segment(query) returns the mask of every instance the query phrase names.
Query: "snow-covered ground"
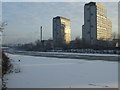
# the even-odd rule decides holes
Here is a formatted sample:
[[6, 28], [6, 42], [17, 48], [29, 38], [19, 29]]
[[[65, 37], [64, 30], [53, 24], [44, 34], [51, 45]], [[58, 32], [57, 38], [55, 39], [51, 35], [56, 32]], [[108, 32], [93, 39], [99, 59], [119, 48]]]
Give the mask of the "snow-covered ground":
[[90, 53], [76, 53], [62, 52], [42, 52], [28, 51], [16, 51], [18, 50], [12, 52], [8, 52], [12, 54], [26, 55], [35, 56], [50, 57], [63, 58], [67, 58], [72, 59], [70, 58], [75, 59], [80, 59], [95, 60], [100, 60], [115, 61], [119, 61], [118, 56], [120, 55], [116, 54], [104, 54]]
[[[56, 58], [44, 57], [38, 57], [32, 56], [18, 55], [8, 54], [11, 59], [12, 59], [12, 63], [14, 64], [14, 72], [7, 75], [6, 76], [5, 78], [7, 78], [7, 87], [10, 88], [117, 88], [118, 86], [118, 62], [111, 62], [98, 60], [96, 61], [85, 60], [79, 59]], [[20, 59], [20, 63], [19, 61]]]
[[70, 55], [85, 55], [98, 56], [118, 56], [118, 54], [99, 54], [87, 53], [71, 53], [65, 52], [67, 53], [63, 52], [36, 52], [38, 53], [42, 53], [47, 54], [45, 53], [50, 54], [57, 54]]
[[76, 53], [62, 52], [43, 52], [29, 51], [16, 51], [14, 52], [20, 53], [24, 53], [36, 55], [43, 54], [47, 54], [52, 55], [50, 54], [54, 55], [52, 54], [59, 55], [84, 55], [87, 56], [85, 55], [96, 56], [117, 56], [118, 58], [118, 54], [105, 54], [91, 53]]
[[2, 65], [0, 65], [0, 90], [2, 89]]

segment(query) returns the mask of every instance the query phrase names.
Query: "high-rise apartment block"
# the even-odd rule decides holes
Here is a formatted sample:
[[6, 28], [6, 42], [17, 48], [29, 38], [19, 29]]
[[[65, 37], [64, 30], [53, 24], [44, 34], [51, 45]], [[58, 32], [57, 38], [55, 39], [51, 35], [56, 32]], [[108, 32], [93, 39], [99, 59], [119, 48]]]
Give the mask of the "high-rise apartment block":
[[82, 27], [82, 38], [85, 42], [90, 44], [93, 45], [95, 44], [97, 40], [112, 40], [112, 21], [108, 18], [107, 17], [107, 12], [106, 7], [103, 6], [99, 4], [94, 2], [90, 2], [90, 3], [85, 4], [84, 9], [84, 25]]
[[54, 17], [53, 20], [53, 38], [54, 44], [59, 46], [63, 44], [69, 44], [71, 40], [70, 31], [71, 31], [70, 24], [70, 19], [64, 18], [65, 17], [56, 16], [58, 17]]

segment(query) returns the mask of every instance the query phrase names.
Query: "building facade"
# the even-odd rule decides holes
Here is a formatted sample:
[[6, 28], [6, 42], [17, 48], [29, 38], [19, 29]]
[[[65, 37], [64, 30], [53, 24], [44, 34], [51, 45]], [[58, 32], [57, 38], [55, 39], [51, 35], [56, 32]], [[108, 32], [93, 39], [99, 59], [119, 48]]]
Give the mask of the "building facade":
[[70, 19], [64, 18], [65, 17], [56, 16], [58, 17], [54, 17], [53, 20], [53, 40], [54, 44], [58, 46], [64, 44], [69, 44], [71, 40], [70, 30], [71, 32], [70, 23]]
[[90, 3], [85, 4], [84, 9], [84, 25], [82, 27], [82, 38], [85, 42], [90, 44], [93, 45], [95, 44], [97, 40], [112, 40], [112, 21], [108, 18], [107, 17], [107, 12], [106, 7], [103, 6], [99, 4], [94, 2], [90, 2]]

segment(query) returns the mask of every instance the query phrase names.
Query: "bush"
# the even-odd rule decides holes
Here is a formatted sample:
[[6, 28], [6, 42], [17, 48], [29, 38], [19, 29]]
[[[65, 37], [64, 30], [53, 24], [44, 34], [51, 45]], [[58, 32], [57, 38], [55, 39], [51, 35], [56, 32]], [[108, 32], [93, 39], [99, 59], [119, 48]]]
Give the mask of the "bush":
[[2, 52], [2, 90], [6, 90], [6, 82], [3, 77], [9, 70], [10, 72], [10, 70], [12, 66], [11, 62], [10, 64], [10, 59], [6, 56], [4, 52]]
[[10, 62], [10, 59], [6, 56], [4, 52], [2, 52], [2, 76], [7, 73], [8, 69], [9, 71], [11, 66], [12, 66]]

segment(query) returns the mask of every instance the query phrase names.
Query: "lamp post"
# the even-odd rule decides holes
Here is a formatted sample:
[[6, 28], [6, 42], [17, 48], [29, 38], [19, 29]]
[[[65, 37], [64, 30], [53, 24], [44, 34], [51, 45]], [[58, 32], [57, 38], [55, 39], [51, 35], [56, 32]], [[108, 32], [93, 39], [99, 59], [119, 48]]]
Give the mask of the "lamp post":
[[40, 28], [40, 40], [42, 43], [42, 25]]

